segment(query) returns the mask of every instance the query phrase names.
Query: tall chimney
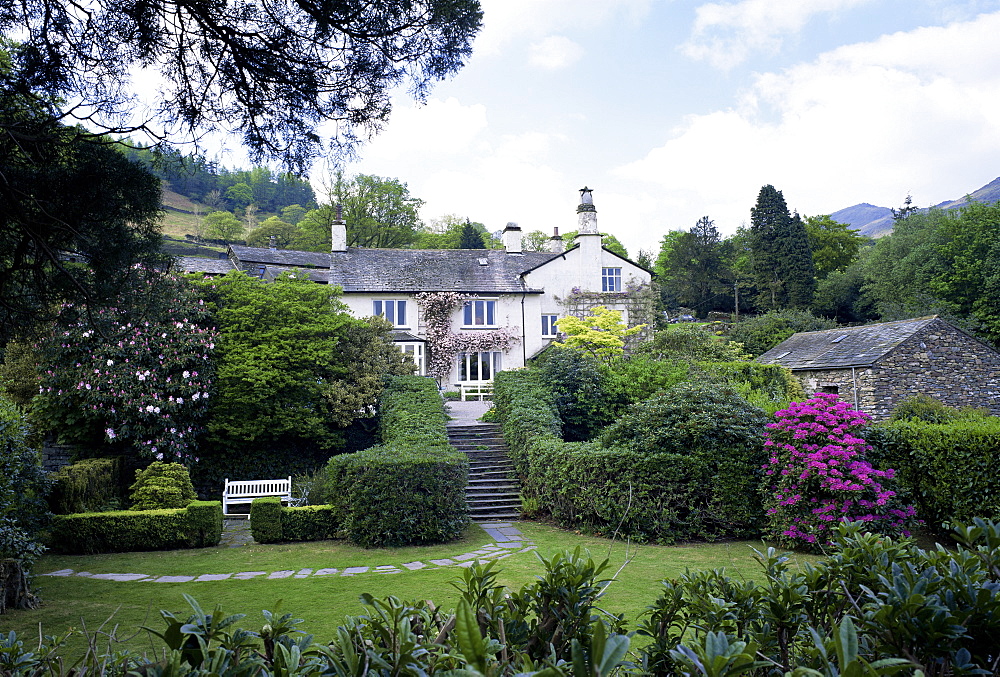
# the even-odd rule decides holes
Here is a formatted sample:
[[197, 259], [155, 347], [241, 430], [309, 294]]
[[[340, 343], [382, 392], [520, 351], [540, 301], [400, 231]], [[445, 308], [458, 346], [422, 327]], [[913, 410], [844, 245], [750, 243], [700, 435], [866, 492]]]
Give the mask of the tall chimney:
[[520, 254], [523, 252], [522, 241], [522, 234], [521, 229], [516, 222], [508, 222], [502, 233], [502, 242], [507, 253], [514, 254]]
[[563, 253], [565, 250], [565, 244], [563, 238], [559, 234], [558, 227], [554, 227], [554, 233], [549, 242], [549, 250], [553, 253]]
[[593, 203], [592, 190], [587, 187], [579, 190], [581, 194], [581, 201], [577, 208], [578, 220], [578, 234], [597, 234], [597, 216], [596, 209]]
[[342, 207], [339, 203], [336, 207], [336, 217], [331, 226], [331, 252], [347, 252], [347, 239], [346, 224], [343, 219], [342, 211]]

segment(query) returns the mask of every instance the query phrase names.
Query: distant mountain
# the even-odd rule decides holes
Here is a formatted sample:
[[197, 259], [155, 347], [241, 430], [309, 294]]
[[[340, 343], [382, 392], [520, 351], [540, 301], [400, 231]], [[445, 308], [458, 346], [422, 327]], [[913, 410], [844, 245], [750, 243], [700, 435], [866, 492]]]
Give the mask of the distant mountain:
[[[876, 238], [891, 233], [893, 226], [892, 209], [885, 207], [880, 207], [866, 203], [862, 203], [838, 211], [831, 214], [831, 218], [838, 222], [847, 224], [864, 235]], [[988, 184], [960, 199], [946, 201], [934, 206], [935, 209], [955, 209], [966, 205], [969, 201], [991, 203], [1000, 201], [1000, 176]]]
[[832, 219], [840, 223], [845, 223], [869, 237], [878, 237], [892, 231], [893, 222], [891, 208], [877, 206], [866, 203], [862, 203], [837, 211], [830, 215]]

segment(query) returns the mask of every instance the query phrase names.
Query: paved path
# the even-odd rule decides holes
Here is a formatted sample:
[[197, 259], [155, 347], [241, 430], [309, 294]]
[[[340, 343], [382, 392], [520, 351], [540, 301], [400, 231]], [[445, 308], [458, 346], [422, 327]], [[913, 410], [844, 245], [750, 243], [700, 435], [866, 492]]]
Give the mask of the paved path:
[[40, 574], [42, 576], [77, 577], [124, 582], [194, 582], [228, 580], [304, 578], [331, 576], [352, 576], [374, 574], [396, 574], [408, 571], [431, 570], [446, 567], [468, 567], [474, 563], [502, 559], [515, 554], [528, 552], [537, 548], [534, 544], [524, 539], [522, 534], [512, 522], [490, 522], [479, 524], [494, 541], [475, 551], [457, 554], [447, 558], [408, 562], [397, 565], [377, 565], [361, 562], [355, 566], [340, 568], [327, 568], [285, 569], [273, 571], [249, 571], [213, 574], [189, 575], [182, 572], [171, 575], [150, 575], [138, 573], [98, 573], [66, 569]]
[[492, 402], [486, 401], [448, 401], [446, 404], [446, 411], [450, 419], [447, 424], [448, 427], [479, 425], [481, 423], [478, 419], [492, 406]]

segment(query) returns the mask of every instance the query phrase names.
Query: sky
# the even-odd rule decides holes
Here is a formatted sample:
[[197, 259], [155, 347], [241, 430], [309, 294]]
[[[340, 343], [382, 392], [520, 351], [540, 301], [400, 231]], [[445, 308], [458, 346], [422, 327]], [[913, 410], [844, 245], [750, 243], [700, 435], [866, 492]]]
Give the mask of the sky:
[[[591, 187], [600, 230], [618, 238], [634, 257], [640, 249], [656, 251], [665, 232], [690, 228], [706, 214], [725, 237], [746, 223], [760, 188], [769, 183], [782, 191], [789, 207], [805, 216], [826, 214], [863, 202], [898, 208], [909, 193], [918, 207], [963, 197], [1000, 175], [1000, 0], [483, 0], [484, 23], [467, 64], [455, 77], [435, 85], [424, 105], [416, 104], [401, 91], [388, 124], [344, 171], [397, 178], [425, 203], [420, 214], [425, 222], [451, 214], [483, 223], [492, 231], [516, 221], [524, 231], [574, 230], [580, 187]], [[317, 167], [311, 177], [319, 186], [327, 169]]]

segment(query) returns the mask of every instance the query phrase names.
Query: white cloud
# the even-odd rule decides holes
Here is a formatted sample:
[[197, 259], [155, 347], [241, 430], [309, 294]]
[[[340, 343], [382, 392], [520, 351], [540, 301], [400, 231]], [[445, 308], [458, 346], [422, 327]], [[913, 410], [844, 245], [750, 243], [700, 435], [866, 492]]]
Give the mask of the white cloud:
[[745, 61], [753, 52], [778, 53], [784, 37], [797, 34], [814, 15], [845, 10], [872, 0], [752, 0], [726, 4], [713, 2], [698, 6], [691, 38], [681, 46], [681, 51], [690, 58], [708, 61], [718, 68], [727, 69]]
[[482, 0], [484, 16], [483, 27], [474, 44], [474, 57], [496, 55], [509, 42], [525, 37], [536, 40], [557, 30], [562, 32], [579, 29], [591, 29], [621, 16], [630, 21], [639, 21], [649, 10], [653, 0]]
[[[918, 204], [929, 205], [970, 192], [996, 177], [1000, 143], [1000, 46], [1000, 12], [968, 22], [889, 35], [872, 42], [842, 47], [788, 70], [759, 76], [740, 104], [733, 109], [689, 117], [664, 144], [616, 172], [621, 179], [645, 180], [660, 185], [668, 196], [682, 198], [674, 205], [677, 224], [687, 228], [702, 214], [708, 213], [725, 233], [747, 220], [759, 187], [770, 182], [783, 192], [790, 206], [805, 214], [827, 213], [863, 201], [895, 207], [910, 190]], [[987, 175], [970, 180], [968, 167], [987, 167]], [[659, 210], [672, 208], [661, 199]]]
[[578, 44], [564, 36], [554, 35], [545, 38], [541, 41], [532, 45], [529, 49], [529, 62], [533, 65], [546, 70], [552, 71], [564, 69], [576, 63], [582, 56], [584, 52], [583, 48]]

